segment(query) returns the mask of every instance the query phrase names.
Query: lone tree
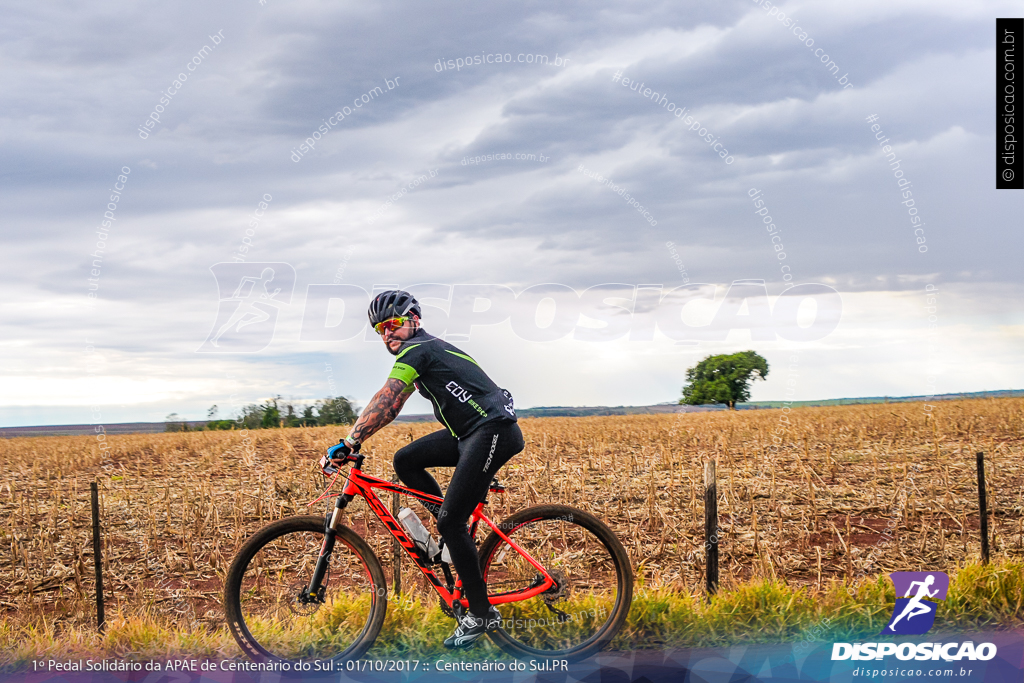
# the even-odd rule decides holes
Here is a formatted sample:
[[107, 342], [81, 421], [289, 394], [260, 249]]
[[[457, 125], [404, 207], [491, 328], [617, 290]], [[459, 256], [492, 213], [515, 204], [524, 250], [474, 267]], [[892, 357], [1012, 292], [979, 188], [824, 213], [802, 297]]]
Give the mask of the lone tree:
[[729, 409], [735, 410], [735, 403], [748, 401], [750, 396], [749, 383], [755, 379], [765, 379], [769, 370], [767, 361], [754, 351], [746, 351], [728, 355], [716, 355], [708, 356], [686, 372], [687, 383], [683, 388], [683, 396], [678, 403], [692, 405], [720, 403], [728, 405]]

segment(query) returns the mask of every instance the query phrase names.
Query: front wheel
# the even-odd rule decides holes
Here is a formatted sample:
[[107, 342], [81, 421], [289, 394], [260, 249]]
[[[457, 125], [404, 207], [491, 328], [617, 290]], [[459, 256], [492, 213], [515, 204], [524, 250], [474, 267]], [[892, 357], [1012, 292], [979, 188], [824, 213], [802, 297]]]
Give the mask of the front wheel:
[[324, 539], [324, 519], [311, 516], [299, 516], [280, 520], [263, 528], [247, 541], [234, 559], [225, 582], [225, 607], [228, 625], [237, 643], [250, 658], [259, 661], [291, 661], [310, 658], [343, 660], [359, 658], [372, 645], [382, 626], [387, 608], [386, 582], [379, 561], [367, 543], [348, 527], [339, 527], [330, 561], [320, 594], [312, 598], [306, 594]]
[[[489, 634], [493, 641], [508, 654], [518, 657], [577, 660], [598, 652], [610, 642], [624, 623], [631, 605], [633, 574], [627, 553], [612, 531], [593, 515], [567, 506], [543, 505], [518, 512], [499, 524], [501, 531], [539, 563], [558, 585], [528, 600], [496, 604], [503, 617], [501, 626]], [[506, 541], [493, 531], [480, 548], [481, 567], [491, 600], [543, 584], [543, 575]]]

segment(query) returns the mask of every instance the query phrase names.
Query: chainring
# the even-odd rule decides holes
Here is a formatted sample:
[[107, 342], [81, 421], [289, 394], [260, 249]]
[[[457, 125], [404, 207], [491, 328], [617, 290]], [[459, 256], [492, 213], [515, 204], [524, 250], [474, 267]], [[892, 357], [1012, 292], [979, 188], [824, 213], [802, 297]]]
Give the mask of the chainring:
[[443, 600], [439, 599], [439, 605], [443, 613], [450, 618], [454, 619], [458, 622], [464, 614], [464, 609], [460, 602], [453, 603], [453, 607], [448, 607]]

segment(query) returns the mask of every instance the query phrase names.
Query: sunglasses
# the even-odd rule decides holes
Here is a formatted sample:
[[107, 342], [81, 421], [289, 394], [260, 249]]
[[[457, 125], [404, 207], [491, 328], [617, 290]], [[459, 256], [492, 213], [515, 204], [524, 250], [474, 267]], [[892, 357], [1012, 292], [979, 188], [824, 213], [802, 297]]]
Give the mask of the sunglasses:
[[390, 331], [392, 332], [402, 327], [410, 318], [410, 316], [400, 316], [375, 324], [374, 329], [379, 335], [383, 335], [385, 331]]

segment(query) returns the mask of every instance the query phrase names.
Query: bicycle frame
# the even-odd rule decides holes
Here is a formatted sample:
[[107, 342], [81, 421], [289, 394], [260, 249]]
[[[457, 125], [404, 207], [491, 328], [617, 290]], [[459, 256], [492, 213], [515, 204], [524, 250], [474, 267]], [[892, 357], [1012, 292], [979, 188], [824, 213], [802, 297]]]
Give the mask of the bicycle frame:
[[[393, 483], [365, 474], [361, 471], [364, 455], [350, 456], [352, 464], [343, 493], [338, 494], [335, 506], [325, 527], [325, 536], [314, 574], [306, 594], [311, 600], [323, 590], [321, 585], [327, 570], [342, 512], [356, 495], [364, 498], [371, 510], [399, 543], [434, 588], [447, 607], [452, 608], [456, 601], [468, 609], [468, 604], [461, 594], [461, 578], [456, 580], [451, 591], [435, 573], [427, 559], [422, 556], [402, 525], [376, 495], [375, 489], [395, 492], [438, 505], [444, 502], [439, 497]], [[556, 583], [542, 565], [504, 533], [501, 528], [482, 512], [486, 499], [477, 505], [469, 519], [472, 532], [476, 531], [478, 523], [482, 521], [538, 571], [543, 580], [539, 585], [487, 596], [492, 604], [509, 603], [529, 599], [547, 591]], [[336, 472], [333, 476], [337, 478], [342, 473]]]

